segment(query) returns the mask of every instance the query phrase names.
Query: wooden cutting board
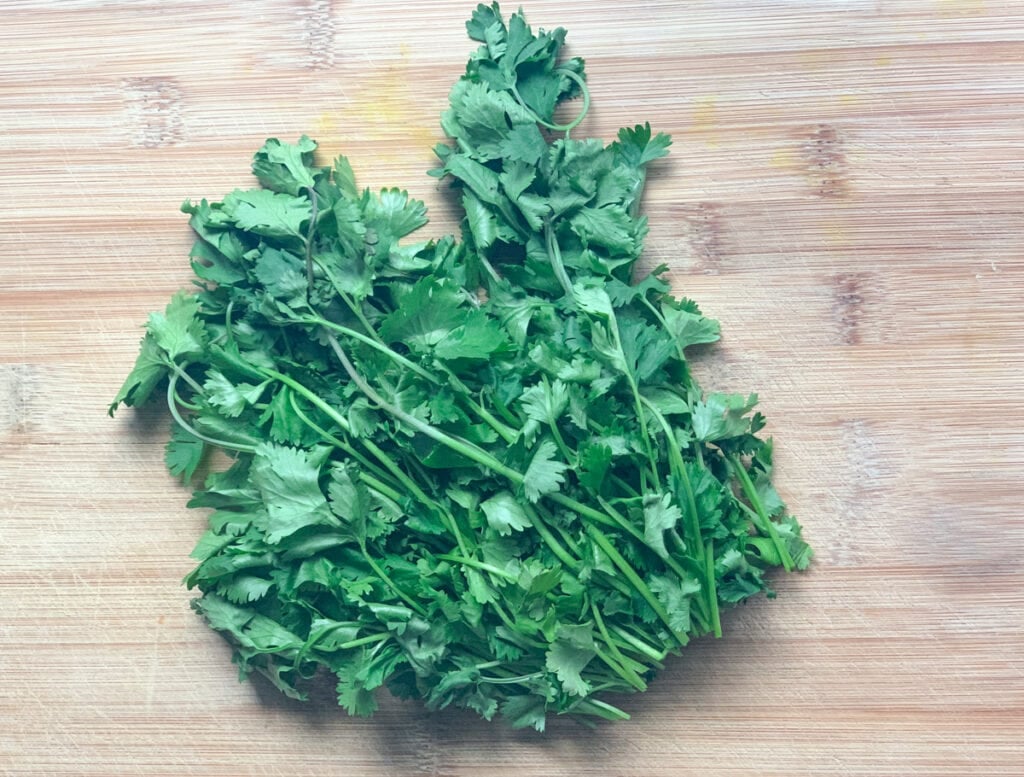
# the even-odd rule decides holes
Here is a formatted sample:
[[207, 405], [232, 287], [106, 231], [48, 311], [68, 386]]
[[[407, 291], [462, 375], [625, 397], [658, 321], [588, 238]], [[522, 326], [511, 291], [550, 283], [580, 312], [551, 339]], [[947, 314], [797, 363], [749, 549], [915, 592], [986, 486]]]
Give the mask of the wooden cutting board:
[[369, 187], [399, 184], [429, 203], [437, 235], [454, 227], [459, 217], [445, 188], [426, 176], [447, 92], [472, 48], [462, 31], [471, 3], [337, 0], [153, 1], [24, 0], [0, 4], [0, 705], [0, 773], [7, 775], [665, 775], [1024, 775], [1024, 575], [1021, 564], [1024, 442], [1024, 4], [1007, 0], [785, 0], [528, 2], [534, 25], [568, 27], [572, 51], [587, 58], [594, 108], [578, 132], [610, 139], [619, 126], [645, 120], [675, 136], [674, 155], [654, 173], [645, 199], [651, 227], [646, 264], [668, 264], [674, 284], [722, 322], [725, 339], [698, 364], [706, 387], [760, 393], [776, 441], [779, 486], [819, 553], [810, 573], [778, 580], [779, 597], [728, 614], [725, 639], [694, 643], [644, 695], [624, 700], [633, 721], [592, 731], [555, 719], [546, 735], [511, 731], [461, 713], [425, 714], [413, 704], [388, 703], [372, 721], [349, 719], [325, 696], [303, 707], [255, 684], [237, 684], [226, 646], [191, 613], [181, 580], [203, 521], [160, 462], [167, 420], [153, 410], [107, 418], [104, 409], [133, 362], [141, 321], [188, 280], [189, 235], [178, 204], [250, 184], [248, 160], [266, 137], [315, 136], [327, 158], [343, 150]]

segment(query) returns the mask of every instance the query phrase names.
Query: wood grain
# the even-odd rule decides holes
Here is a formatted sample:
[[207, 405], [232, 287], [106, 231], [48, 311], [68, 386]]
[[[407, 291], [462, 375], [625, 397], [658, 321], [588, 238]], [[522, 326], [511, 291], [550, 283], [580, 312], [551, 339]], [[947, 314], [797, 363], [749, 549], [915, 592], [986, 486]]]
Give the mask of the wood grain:
[[131, 364], [144, 315], [189, 281], [187, 228], [176, 208], [184, 198], [217, 197], [249, 182], [248, 159], [265, 137], [317, 136], [326, 157], [344, 151], [368, 186], [401, 184], [430, 205], [436, 232], [453, 229], [458, 216], [446, 189], [425, 176], [447, 93], [470, 49], [461, 28], [471, 3], [345, 0], [8, 1], [0, 4], [0, 771], [6, 775], [673, 775], [1019, 775], [1024, 773], [1024, 523], [1024, 136], [1024, 5], [1006, 0], [759, 0], [528, 3], [534, 25], [568, 27], [573, 52], [586, 56], [595, 106], [579, 131], [609, 139], [620, 125], [646, 120], [675, 136], [674, 154], [653, 176], [645, 199], [651, 226], [646, 265], [668, 264], [675, 285], [723, 322], [724, 340], [697, 363], [708, 387], [759, 391], [777, 445], [779, 485], [819, 553], [811, 573], [778, 581], [779, 597], [729, 614], [725, 640], [694, 643], [644, 695], [622, 701], [634, 720], [592, 732], [557, 719], [546, 736], [507, 730], [460, 713], [426, 715], [414, 705], [390, 702], [370, 721], [347, 719], [325, 694], [304, 707], [255, 684], [237, 684], [225, 645], [190, 613], [181, 580], [204, 518], [183, 508], [186, 495], [161, 467], [165, 419], [152, 410], [107, 419], [104, 410]]

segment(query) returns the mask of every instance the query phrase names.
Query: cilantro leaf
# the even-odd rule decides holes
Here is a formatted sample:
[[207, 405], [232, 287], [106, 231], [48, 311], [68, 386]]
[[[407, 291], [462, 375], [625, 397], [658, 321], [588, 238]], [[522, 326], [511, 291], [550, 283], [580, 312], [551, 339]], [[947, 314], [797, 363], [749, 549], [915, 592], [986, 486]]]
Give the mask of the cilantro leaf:
[[202, 352], [206, 339], [206, 333], [202, 323], [197, 317], [200, 303], [198, 297], [184, 292], [177, 292], [174, 296], [163, 314], [154, 312], [150, 314], [147, 324], [147, 328], [157, 346], [164, 351], [170, 360], [175, 360], [181, 356]]
[[186, 483], [190, 481], [203, 458], [205, 447], [204, 442], [188, 432], [175, 423], [172, 428], [171, 437], [165, 447], [165, 462], [171, 474], [180, 478]]
[[566, 692], [571, 695], [584, 696], [588, 694], [590, 686], [582, 677], [581, 673], [596, 655], [596, 646], [594, 640], [592, 627], [589, 623], [573, 626], [564, 623], [559, 625], [555, 642], [549, 648], [545, 661], [547, 668], [556, 674]]
[[236, 190], [224, 198], [223, 212], [239, 229], [253, 232], [254, 234], [271, 238], [305, 238], [304, 226], [312, 216], [312, 207], [310, 201], [285, 194], [262, 189], [244, 191]]
[[525, 495], [530, 502], [537, 502], [541, 496], [558, 491], [565, 481], [564, 473], [569, 467], [566, 463], [554, 460], [558, 450], [555, 443], [546, 439], [540, 442], [535, 449], [529, 465], [524, 475], [523, 486]]
[[253, 172], [264, 187], [273, 191], [297, 196], [305, 188], [311, 188], [316, 185], [309, 169], [312, 162], [313, 153], [317, 147], [316, 142], [303, 135], [296, 144], [285, 144], [274, 138], [268, 139], [260, 150], [256, 152], [253, 163]]
[[704, 399], [694, 404], [692, 422], [696, 439], [703, 441], [718, 441], [743, 435], [750, 431], [752, 420], [746, 416], [757, 404], [758, 398], [756, 394], [751, 394], [746, 398], [741, 395], [716, 393], [711, 393]]
[[260, 493], [268, 515], [266, 531], [267, 542], [274, 544], [306, 527], [330, 522], [331, 512], [319, 484], [321, 455], [312, 456], [305, 451], [271, 443], [263, 443], [257, 448], [250, 471], [250, 478]]
[[486, 500], [480, 504], [480, 508], [486, 516], [488, 524], [500, 534], [506, 536], [516, 532], [520, 532], [532, 526], [532, 522], [522, 506], [518, 502], [511, 492], [503, 491]]

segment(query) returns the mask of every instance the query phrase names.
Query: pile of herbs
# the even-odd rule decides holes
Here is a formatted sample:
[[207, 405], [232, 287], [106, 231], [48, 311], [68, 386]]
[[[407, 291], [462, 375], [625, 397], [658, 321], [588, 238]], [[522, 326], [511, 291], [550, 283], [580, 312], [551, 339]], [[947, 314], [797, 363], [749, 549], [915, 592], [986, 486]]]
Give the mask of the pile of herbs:
[[720, 327], [689, 300], [673, 297], [660, 269], [633, 282], [647, 227], [638, 210], [648, 165], [666, 154], [671, 139], [642, 125], [622, 130], [614, 143], [576, 138], [554, 118], [560, 102], [587, 96], [583, 60], [560, 58], [566, 31], [533, 32], [520, 12], [505, 21], [497, 5], [479, 6], [466, 27], [479, 46], [450, 95], [436, 177], [451, 179], [465, 210], [461, 239], [407, 240], [427, 222], [425, 207], [402, 190], [360, 191], [346, 158], [318, 167], [309, 138], [292, 145], [268, 139], [252, 165], [261, 187], [183, 206], [198, 239], [191, 255], [198, 290], [177, 293], [164, 312], [150, 315], [136, 365], [110, 409], [163, 397], [175, 423], [165, 457], [171, 472], [190, 482], [209, 451], [219, 448], [234, 461], [207, 477], [188, 505], [212, 510], [185, 583], [202, 591], [193, 608], [232, 643], [242, 676], [258, 672], [290, 697], [302, 698], [322, 670], [336, 675], [338, 700], [353, 715], [371, 715], [379, 687], [438, 709], [453, 705], [542, 730], [549, 713], [626, 719], [605, 694], [642, 691], [667, 657], [701, 634], [721, 635], [720, 612], [770, 588], [764, 575], [771, 567], [804, 568], [812, 555], [771, 484], [771, 443], [756, 436], [764, 422], [751, 396], [702, 393], [687, 365], [686, 348], [718, 339]]

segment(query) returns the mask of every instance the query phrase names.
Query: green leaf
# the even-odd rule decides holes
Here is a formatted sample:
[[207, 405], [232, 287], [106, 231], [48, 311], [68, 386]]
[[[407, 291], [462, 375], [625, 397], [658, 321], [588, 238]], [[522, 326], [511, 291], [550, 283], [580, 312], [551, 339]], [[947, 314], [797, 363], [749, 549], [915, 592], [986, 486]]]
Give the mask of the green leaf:
[[652, 132], [649, 122], [642, 125], [636, 125], [632, 128], [621, 128], [618, 134], [618, 141], [612, 145], [625, 163], [633, 167], [642, 167], [654, 160], [666, 156], [672, 141], [670, 136], [660, 133], [652, 137]]
[[201, 353], [207, 338], [202, 322], [198, 319], [199, 301], [197, 296], [179, 290], [172, 298], [164, 313], [151, 313], [148, 320], [147, 328], [157, 346], [165, 352], [170, 360], [176, 360], [179, 356]]
[[518, 400], [528, 418], [543, 424], [557, 421], [563, 414], [568, 406], [569, 394], [567, 385], [561, 379], [556, 379], [553, 383], [549, 383], [545, 380], [525, 390]]
[[473, 240], [473, 244], [477, 251], [483, 252], [497, 240], [499, 227], [497, 220], [492, 210], [486, 206], [471, 191], [466, 190], [463, 195], [463, 207], [466, 213], [466, 218]]
[[637, 250], [634, 235], [634, 222], [622, 208], [609, 206], [601, 208], [583, 207], [569, 220], [573, 230], [587, 245], [602, 246], [615, 253], [631, 255]]
[[700, 584], [696, 579], [690, 578], [682, 579], [664, 574], [651, 576], [647, 581], [648, 586], [668, 614], [670, 627], [677, 632], [685, 634], [691, 630], [690, 600], [701, 590]]
[[339, 673], [336, 690], [339, 705], [343, 707], [350, 715], [358, 717], [370, 717], [379, 707], [375, 692], [367, 689], [354, 677]]
[[590, 685], [582, 678], [581, 673], [596, 655], [596, 648], [593, 636], [592, 624], [572, 625], [561, 623], [558, 627], [556, 640], [550, 647], [546, 655], [545, 664], [549, 670], [555, 673], [567, 694], [578, 696], [586, 696], [590, 690]]
[[523, 488], [527, 499], [532, 502], [537, 502], [541, 496], [558, 491], [564, 482], [564, 472], [570, 467], [565, 463], [554, 459], [557, 454], [557, 447], [551, 440], [545, 439], [538, 444], [524, 476]]
[[303, 225], [312, 217], [311, 202], [305, 198], [264, 190], [236, 190], [223, 199], [223, 210], [227, 217], [231, 219], [239, 229], [250, 231], [261, 236], [273, 238], [305, 238]]
[[121, 403], [131, 406], [138, 406], [146, 402], [156, 387], [167, 374], [168, 368], [166, 357], [152, 334], [148, 332], [141, 341], [139, 354], [132, 370], [128, 375], [108, 409], [108, 413], [112, 416]]
[[202, 460], [205, 449], [204, 442], [182, 428], [177, 424], [173, 424], [171, 437], [165, 447], [165, 462], [171, 474], [182, 479], [186, 483], [190, 481]]
[[531, 694], [509, 696], [500, 706], [501, 713], [513, 729], [527, 728], [531, 727], [540, 732], [545, 731], [547, 701], [543, 697]]
[[596, 492], [602, 492], [606, 477], [612, 462], [612, 450], [608, 445], [601, 443], [589, 443], [581, 447], [579, 453], [579, 467], [578, 478], [585, 487]]
[[336, 466], [331, 469], [331, 480], [328, 490], [330, 498], [330, 509], [349, 529], [356, 540], [361, 543], [365, 542], [368, 534], [368, 524], [372, 507], [371, 495], [364, 483], [353, 478], [349, 468], [344, 466]]
[[308, 168], [311, 166], [313, 153], [317, 147], [316, 142], [304, 136], [295, 144], [282, 143], [276, 138], [269, 138], [260, 150], [256, 152], [253, 164], [253, 172], [266, 189], [297, 196], [303, 188], [313, 188], [314, 180]]
[[255, 263], [255, 275], [269, 294], [290, 305], [296, 306], [304, 303], [308, 287], [303, 260], [292, 254], [268, 246], [263, 249]]
[[426, 209], [422, 201], [411, 199], [406, 191], [396, 188], [382, 189], [379, 195], [365, 198], [363, 213], [367, 227], [376, 230], [379, 236], [384, 236], [393, 241], [406, 236], [427, 223]]
[[257, 601], [268, 595], [274, 584], [272, 580], [252, 575], [240, 574], [227, 581], [220, 582], [217, 587], [217, 592], [235, 604], [245, 604]]
[[680, 305], [668, 302], [662, 302], [661, 310], [669, 331], [676, 340], [680, 347], [686, 348], [691, 345], [715, 342], [720, 338], [720, 330], [719, 323], [712, 319], [707, 319], [697, 311], [692, 310]]
[[347, 157], [340, 155], [335, 158], [334, 162], [333, 177], [334, 183], [338, 186], [343, 197], [354, 201], [358, 196], [358, 191], [354, 171]]
[[536, 124], [531, 122], [527, 124], [517, 124], [506, 134], [500, 144], [500, 152], [502, 157], [515, 162], [521, 162], [531, 165], [536, 165], [547, 150], [547, 144]]
[[211, 370], [203, 387], [208, 401], [225, 415], [231, 418], [237, 417], [248, 407], [253, 405], [257, 402], [267, 386], [267, 382], [255, 385], [245, 383], [234, 385], [219, 370]]
[[519, 532], [533, 525], [529, 516], [511, 492], [502, 491], [481, 503], [480, 508], [485, 514], [489, 526], [502, 535], [507, 536], [515, 532]]
[[456, 359], [470, 359], [485, 360], [506, 344], [506, 337], [497, 321], [490, 319], [482, 310], [475, 310], [466, 315], [462, 324], [454, 328], [437, 343], [434, 353], [438, 358], [447, 360]]
[[751, 419], [745, 416], [757, 405], [757, 394], [751, 394], [745, 398], [741, 395], [733, 394], [711, 393], [705, 399], [694, 404], [692, 422], [695, 437], [699, 440], [712, 442], [744, 435], [750, 431]]
[[257, 448], [251, 468], [250, 476], [254, 486], [259, 490], [269, 518], [266, 529], [266, 538], [269, 543], [274, 544], [306, 527], [331, 522], [331, 512], [319, 484], [322, 453], [312, 456], [306, 451], [270, 443], [263, 443]]
[[441, 342], [465, 321], [465, 313], [460, 309], [463, 299], [451, 285], [440, 283], [435, 279], [428, 277], [416, 283], [410, 292], [402, 297], [400, 305], [381, 322], [380, 334], [389, 343], [401, 342], [410, 347], [420, 350], [427, 350]]
[[669, 554], [665, 544], [665, 533], [674, 531], [676, 527], [682, 519], [682, 514], [678, 506], [671, 503], [671, 495], [665, 494], [646, 493], [643, 498], [644, 539], [648, 546], [659, 556], [664, 559], [669, 559]]

